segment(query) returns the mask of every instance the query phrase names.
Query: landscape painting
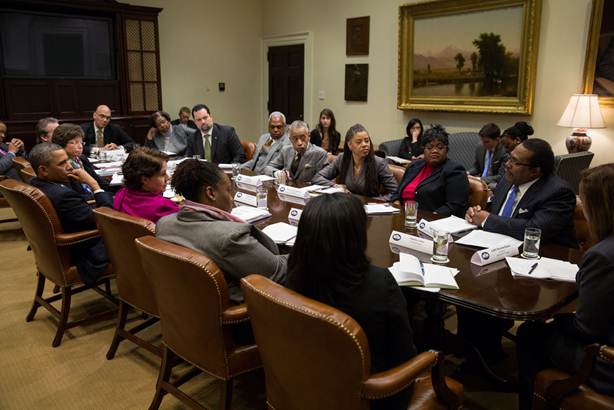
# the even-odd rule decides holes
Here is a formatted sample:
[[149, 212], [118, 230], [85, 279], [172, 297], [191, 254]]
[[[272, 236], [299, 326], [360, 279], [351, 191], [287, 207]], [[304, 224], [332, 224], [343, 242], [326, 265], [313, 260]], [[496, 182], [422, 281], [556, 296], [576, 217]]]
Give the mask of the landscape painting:
[[532, 109], [536, 56], [537, 30], [527, 11], [540, 11], [533, 0], [520, 1], [496, 1], [488, 3], [471, 0], [450, 0], [401, 7], [399, 86], [399, 108], [462, 111], [529, 113]]
[[587, 48], [587, 53], [584, 72], [584, 93], [589, 94], [597, 94], [599, 97], [599, 101], [602, 106], [614, 107], [614, 0], [593, 0], [591, 19], [591, 25]]

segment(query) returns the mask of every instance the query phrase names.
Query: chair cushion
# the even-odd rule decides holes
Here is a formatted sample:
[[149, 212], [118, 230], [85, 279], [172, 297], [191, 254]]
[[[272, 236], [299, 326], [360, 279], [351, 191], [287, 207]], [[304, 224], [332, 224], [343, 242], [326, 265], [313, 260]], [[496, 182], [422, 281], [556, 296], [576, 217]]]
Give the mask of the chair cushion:
[[[614, 397], [598, 393], [586, 385], [581, 385], [577, 392], [563, 399], [559, 407], [564, 410], [571, 409], [609, 410], [614, 409]], [[534, 401], [547, 402], [543, 395], [546, 388], [554, 381], [568, 378], [570, 375], [559, 370], [553, 369], [547, 369], [538, 373], [535, 380], [534, 391]]]
[[[423, 376], [416, 378], [414, 389], [408, 409], [412, 410], [445, 409], [446, 407], [442, 402], [438, 401], [434, 389], [433, 391], [432, 381], [429, 373]], [[453, 379], [446, 377], [445, 380], [447, 386], [459, 397], [463, 397], [464, 390], [463, 385]]]

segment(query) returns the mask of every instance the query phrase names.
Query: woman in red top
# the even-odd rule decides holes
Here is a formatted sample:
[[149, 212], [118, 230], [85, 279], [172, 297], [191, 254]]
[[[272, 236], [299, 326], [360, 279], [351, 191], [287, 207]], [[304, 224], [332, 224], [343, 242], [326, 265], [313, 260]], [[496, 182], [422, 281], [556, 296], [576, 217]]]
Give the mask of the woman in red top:
[[426, 210], [446, 216], [453, 215], [463, 217], [468, 206], [469, 184], [465, 169], [459, 164], [447, 158], [448, 146], [448, 133], [439, 125], [434, 125], [423, 134], [422, 141], [424, 148], [424, 159], [413, 161], [408, 167], [392, 200], [404, 202], [408, 200], [417, 201], [420, 209]]

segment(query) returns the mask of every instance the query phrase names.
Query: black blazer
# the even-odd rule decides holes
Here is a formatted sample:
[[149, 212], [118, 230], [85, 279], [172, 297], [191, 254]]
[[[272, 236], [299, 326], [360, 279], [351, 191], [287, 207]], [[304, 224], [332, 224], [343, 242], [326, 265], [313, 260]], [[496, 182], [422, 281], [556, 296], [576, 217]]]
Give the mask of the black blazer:
[[[197, 130], [198, 129], [196, 125], [192, 120], [188, 120], [187, 125], [187, 127]], [[180, 125], [181, 123], [179, 119], [176, 119], [171, 121], [171, 125]]]
[[[339, 147], [341, 139], [340, 133], [338, 132], [334, 135], [329, 135], [329, 145], [328, 150], [331, 154], [336, 155], [339, 151]], [[322, 147], [322, 136], [318, 128], [314, 128], [310, 133], [310, 143], [311, 143], [317, 146]]]
[[[239, 139], [234, 128], [230, 126], [227, 126], [214, 123], [212, 129], [211, 145], [212, 161], [217, 164], [239, 163], [240, 164], [246, 162], [245, 154]], [[202, 137], [202, 133], [197, 130], [192, 137], [187, 139], [187, 146], [185, 154], [188, 158], [197, 155], [201, 158], [205, 157]]]
[[102, 190], [109, 191], [110, 189], [110, 183], [106, 180], [101, 177], [96, 173], [93, 165], [85, 155], [81, 155], [79, 158], [83, 165], [83, 169], [98, 182], [98, 183]]
[[573, 215], [576, 204], [576, 196], [567, 183], [554, 175], [542, 177], [529, 188], [516, 207], [511, 218], [503, 217], [498, 215], [504, 204], [508, 192], [512, 185], [506, 178], [499, 182], [495, 190], [490, 208], [491, 213], [486, 220], [483, 227], [485, 230], [511, 236], [519, 240], [523, 240], [525, 227], [534, 227], [542, 229], [541, 244], [553, 243], [569, 247], [576, 247], [575, 231], [573, 221]]
[[[86, 201], [92, 197], [83, 193], [79, 184], [73, 181], [68, 184], [55, 183], [35, 177], [29, 183], [41, 190], [51, 201], [58, 215], [61, 225], [65, 232], [75, 232], [83, 230], [96, 229], [97, 225], [90, 205]], [[71, 255], [72, 261], [77, 267], [79, 273], [84, 283], [90, 285], [94, 284], [101, 273], [105, 271], [109, 260], [101, 238], [97, 237], [71, 246]], [[93, 194], [97, 207], [113, 207], [112, 195], [106, 191]]]
[[[119, 146], [124, 146], [127, 151], [133, 150], [135, 144], [134, 140], [119, 126], [110, 122], [104, 129], [103, 133], [104, 137], [104, 144], [114, 143]], [[84, 123], [80, 125], [84, 132], [84, 143], [83, 154], [89, 156], [92, 147], [96, 146], [95, 128], [93, 122]]]
[[421, 143], [419, 138], [417, 142], [413, 143], [410, 137], [404, 137], [401, 142], [401, 143], [398, 155], [401, 158], [411, 160], [412, 157], [417, 157], [423, 154], [424, 149]]
[[[415, 195], [415, 199], [418, 203], [420, 209], [429, 211], [444, 215], [444, 216], [455, 215], [459, 217], [464, 217], [468, 205], [469, 189], [469, 183], [464, 167], [450, 159], [446, 159], [446, 161], [438, 167], [424, 180], [418, 185]], [[397, 190], [391, 200], [401, 200], [403, 190], [417, 175], [426, 165], [426, 160], [414, 160], [407, 168]]]
[[[501, 176], [499, 172], [502, 167], [504, 168], [505, 160], [507, 159], [505, 147], [500, 143], [498, 143], [494, 151], [486, 177], [482, 178], [487, 184], [498, 183], [501, 178]], [[470, 175], [481, 176], [484, 170], [486, 150], [481, 144], [476, 148], [474, 164], [473, 168], [469, 171]]]

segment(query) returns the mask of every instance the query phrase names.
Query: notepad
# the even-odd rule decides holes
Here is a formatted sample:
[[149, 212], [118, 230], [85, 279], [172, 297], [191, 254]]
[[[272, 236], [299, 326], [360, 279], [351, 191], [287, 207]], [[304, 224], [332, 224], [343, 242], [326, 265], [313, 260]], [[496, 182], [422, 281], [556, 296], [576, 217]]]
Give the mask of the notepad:
[[395, 207], [390, 204], [384, 203], [371, 203], [364, 206], [367, 215], [379, 215], [396, 214], [400, 213], [400, 209]]
[[[532, 260], [514, 257], [507, 257], [506, 260], [509, 266], [513, 276], [527, 277], [541, 279], [548, 279], [566, 282], [575, 282], [576, 275], [579, 269], [577, 265], [565, 261], [543, 257], [538, 260]], [[534, 269], [532, 267], [537, 264]]]
[[342, 193], [346, 192], [342, 189], [337, 187], [328, 187], [330, 188], [320, 189], [315, 191], [315, 192], [323, 194], [330, 194], [338, 193]]
[[489, 248], [509, 245], [513, 247], [519, 247], [523, 242], [512, 237], [501, 234], [479, 230], [474, 230], [456, 241], [457, 244], [479, 247], [480, 248]]
[[239, 206], [232, 209], [231, 214], [238, 217], [247, 222], [252, 223], [269, 217], [272, 215], [268, 211], [263, 209], [255, 208], [248, 206]]
[[431, 229], [438, 231], [443, 231], [452, 234], [464, 231], [476, 229], [477, 226], [468, 222], [464, 219], [454, 216], [449, 216], [449, 217], [432, 221], [429, 222]]
[[415, 286], [431, 288], [460, 289], [454, 277], [458, 273], [457, 269], [443, 266], [425, 263], [421, 263], [415, 256], [405, 253], [401, 253], [399, 262], [395, 263], [390, 270], [399, 285], [408, 286]]
[[262, 232], [271, 238], [275, 243], [280, 244], [284, 244], [289, 245], [294, 243], [294, 239], [297, 234], [297, 227], [288, 224], [284, 222], [279, 222], [274, 224], [269, 225], [262, 229]]

